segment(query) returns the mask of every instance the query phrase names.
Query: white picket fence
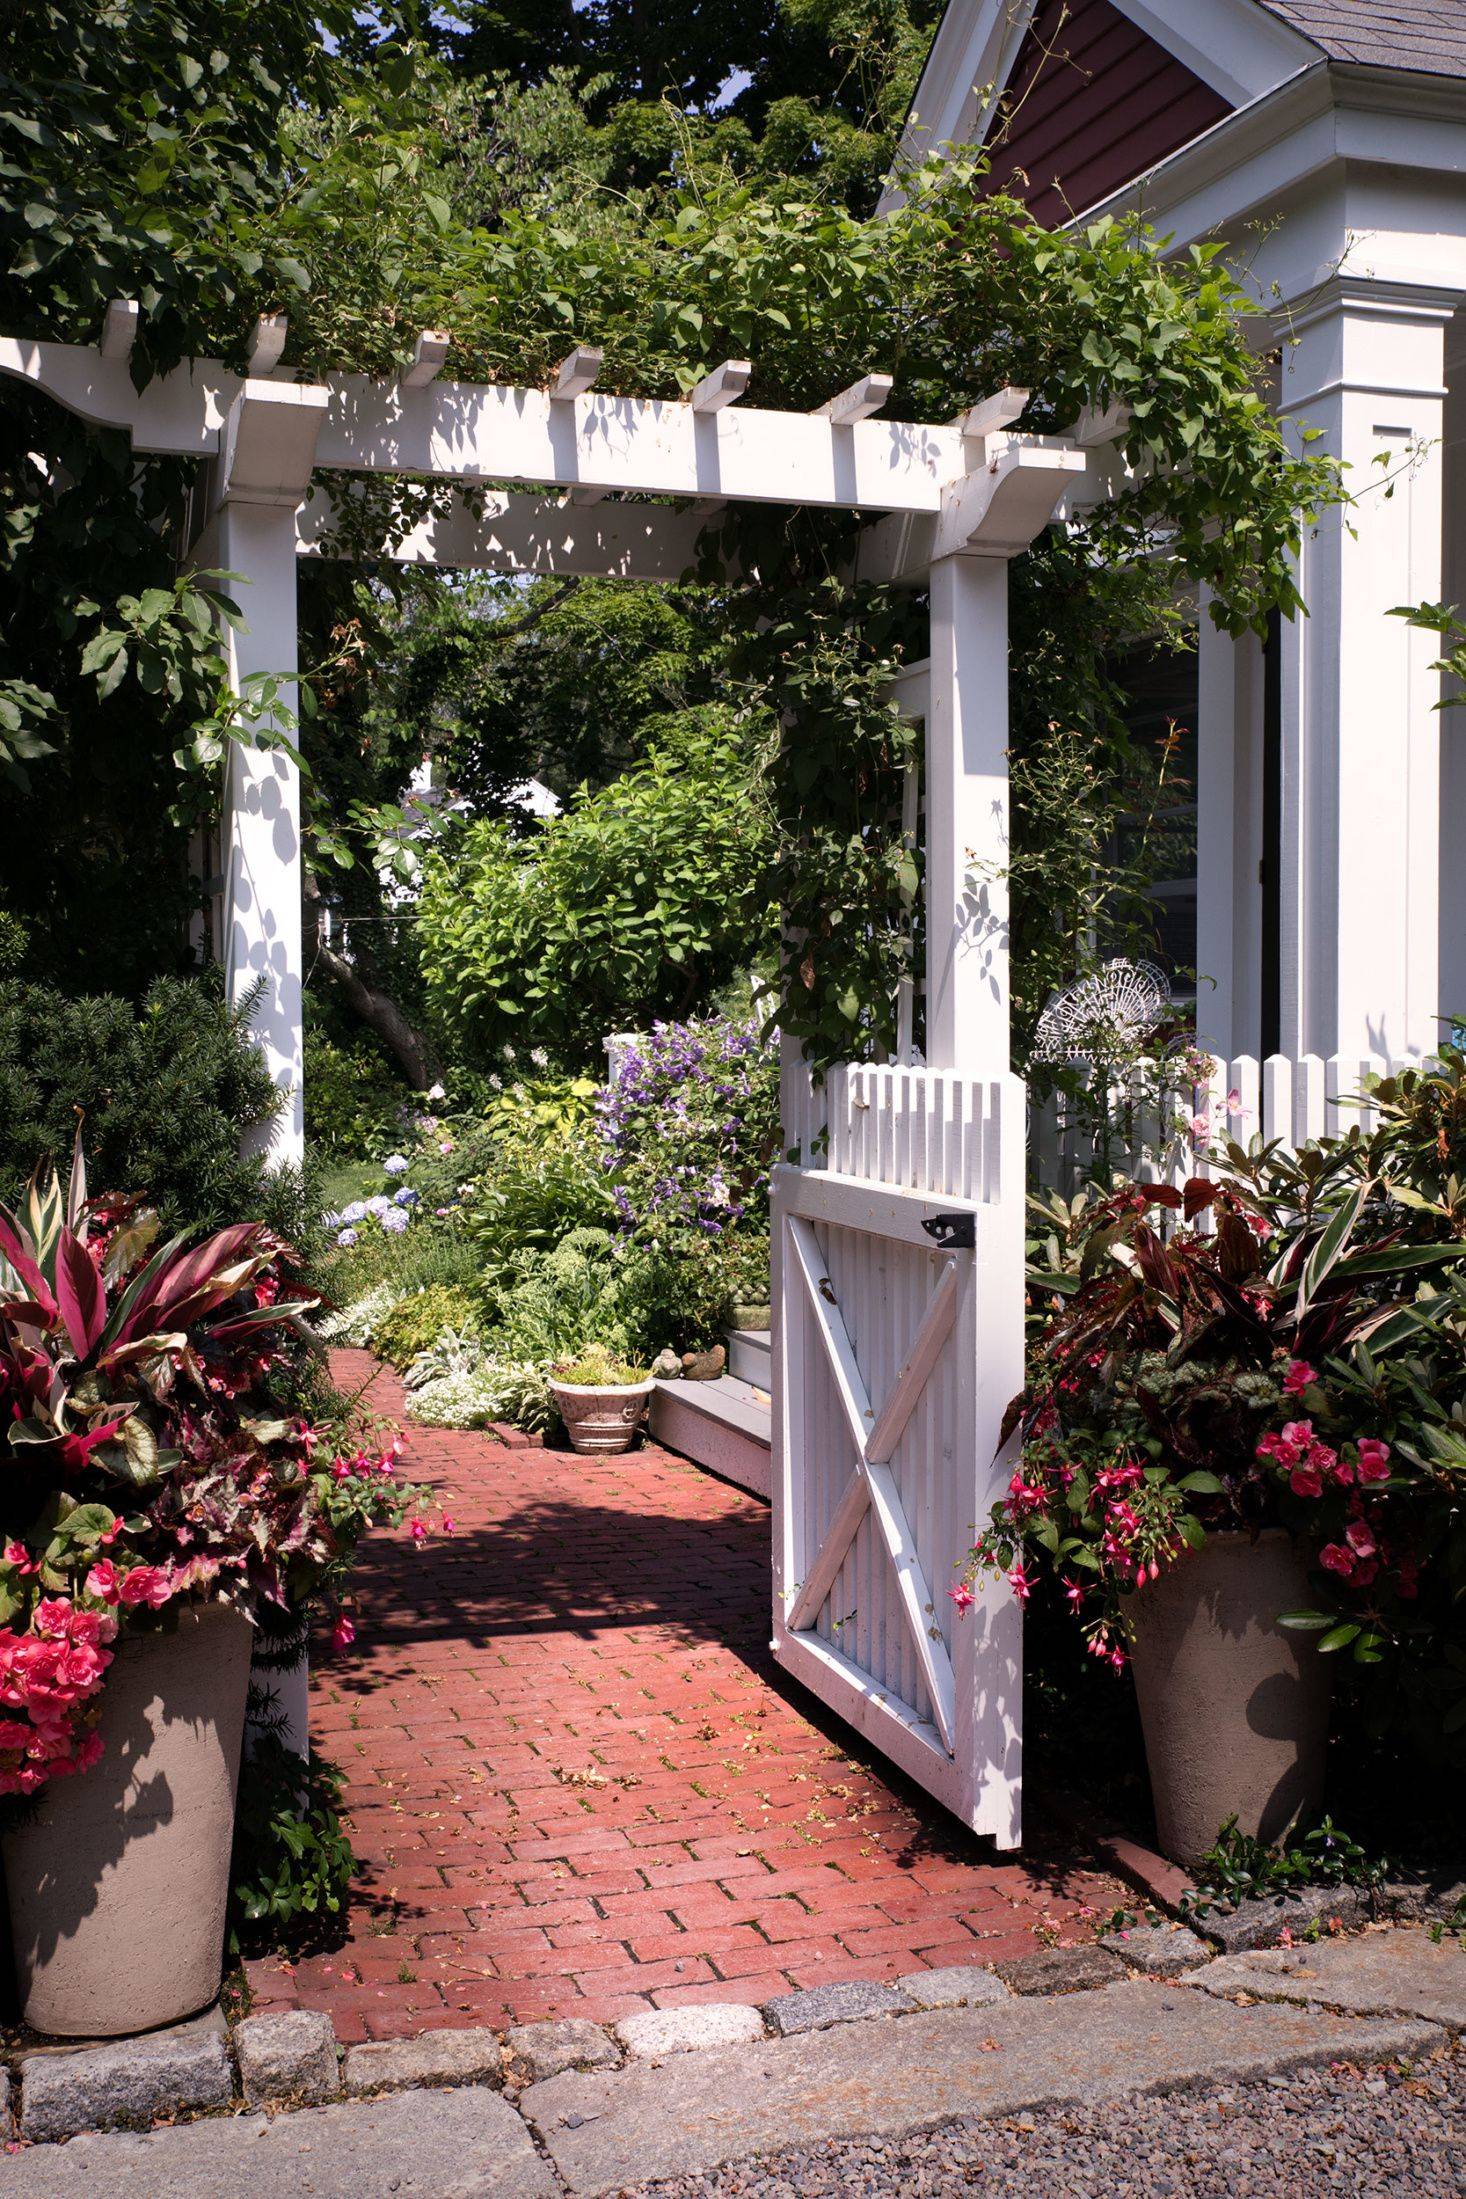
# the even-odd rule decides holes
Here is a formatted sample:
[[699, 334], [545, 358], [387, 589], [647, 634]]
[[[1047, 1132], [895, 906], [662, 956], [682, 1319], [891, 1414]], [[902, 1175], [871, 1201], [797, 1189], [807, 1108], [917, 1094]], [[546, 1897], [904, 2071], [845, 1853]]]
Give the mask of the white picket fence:
[[1314, 1140], [1346, 1134], [1351, 1127], [1372, 1128], [1377, 1116], [1367, 1097], [1368, 1081], [1420, 1064], [1377, 1056], [1290, 1057], [1274, 1054], [1260, 1061], [1248, 1055], [1214, 1062], [1204, 1082], [1163, 1092], [1159, 1064], [1146, 1060], [1110, 1084], [1108, 1151], [1096, 1136], [1095, 1109], [1052, 1096], [1030, 1111], [1028, 1172], [1037, 1185], [1071, 1195], [1098, 1167], [1172, 1185], [1212, 1173], [1210, 1157], [1229, 1139], [1245, 1147], [1255, 1139], [1280, 1140], [1290, 1152]]

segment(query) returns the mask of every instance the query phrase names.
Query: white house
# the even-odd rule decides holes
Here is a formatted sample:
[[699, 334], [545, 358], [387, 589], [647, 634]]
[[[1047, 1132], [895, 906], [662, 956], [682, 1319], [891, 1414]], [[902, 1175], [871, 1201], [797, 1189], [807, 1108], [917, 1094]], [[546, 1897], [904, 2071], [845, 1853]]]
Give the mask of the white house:
[[1331, 514], [1305, 545], [1300, 580], [1309, 618], [1281, 625], [1266, 645], [1228, 640], [1200, 619], [1194, 690], [1136, 699], [1186, 715], [1196, 732], [1196, 875], [1171, 881], [1163, 937], [1174, 960], [1197, 967], [1199, 1036], [1221, 1055], [1407, 1055], [1430, 1047], [1440, 1014], [1466, 1010], [1466, 714], [1439, 713], [1433, 642], [1387, 614], [1400, 603], [1466, 599], [1466, 324], [1456, 310], [1466, 291], [1466, 7], [1461, 0], [950, 0], [909, 115], [905, 152], [982, 142], [992, 157], [992, 186], [1017, 192], [1051, 225], [1137, 208], [1178, 246], [1221, 238], [1237, 272], [1267, 305], [1279, 411], [1291, 426], [1312, 425], [1348, 467], [1358, 507]]

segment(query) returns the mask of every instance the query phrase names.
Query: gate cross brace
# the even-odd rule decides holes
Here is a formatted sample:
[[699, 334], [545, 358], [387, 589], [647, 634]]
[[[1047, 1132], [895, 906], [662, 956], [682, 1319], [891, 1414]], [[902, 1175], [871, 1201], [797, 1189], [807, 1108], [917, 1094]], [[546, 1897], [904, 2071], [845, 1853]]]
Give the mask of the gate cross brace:
[[813, 1625], [868, 1507], [894, 1566], [903, 1613], [915, 1646], [936, 1723], [949, 1756], [954, 1753], [956, 1721], [955, 1680], [946, 1644], [933, 1629], [933, 1601], [889, 1461], [952, 1328], [961, 1283], [956, 1258], [947, 1260], [920, 1327], [878, 1417], [874, 1411], [814, 1231], [805, 1219], [791, 1216], [788, 1225], [802, 1283], [820, 1331], [856, 1452], [856, 1469], [841, 1498], [815, 1560], [792, 1605], [787, 1622], [791, 1632]]

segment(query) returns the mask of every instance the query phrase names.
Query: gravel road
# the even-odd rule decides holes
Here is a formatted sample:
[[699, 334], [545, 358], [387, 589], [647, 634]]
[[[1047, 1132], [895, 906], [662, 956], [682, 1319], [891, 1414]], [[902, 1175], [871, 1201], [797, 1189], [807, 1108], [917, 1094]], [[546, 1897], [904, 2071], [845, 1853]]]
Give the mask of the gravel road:
[[1410, 2069], [1363, 2070], [1341, 2065], [1248, 2083], [1121, 2100], [1098, 2108], [1051, 2110], [1000, 2123], [966, 2120], [899, 2140], [828, 2143], [699, 2176], [635, 2186], [618, 2199], [862, 2199], [862, 2195], [896, 2195], [903, 2199], [1148, 2199], [1429, 2199], [1459, 2199], [1466, 2190], [1466, 2051]]

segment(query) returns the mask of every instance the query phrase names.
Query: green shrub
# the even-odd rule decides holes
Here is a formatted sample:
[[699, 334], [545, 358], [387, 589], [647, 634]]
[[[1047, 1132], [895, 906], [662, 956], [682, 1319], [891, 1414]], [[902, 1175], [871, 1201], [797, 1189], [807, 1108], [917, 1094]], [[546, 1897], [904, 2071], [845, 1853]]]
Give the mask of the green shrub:
[[248, 1035], [248, 1008], [228, 1009], [217, 976], [159, 979], [139, 1005], [110, 995], [71, 998], [47, 986], [0, 978], [0, 1196], [9, 1203], [43, 1155], [65, 1162], [81, 1109], [90, 1179], [96, 1188], [145, 1194], [170, 1226], [263, 1217], [299, 1242], [307, 1231], [299, 1176], [266, 1170], [260, 1158], [240, 1158], [241, 1140], [269, 1125], [280, 1103], [261, 1053]]
[[402, 1117], [413, 1097], [400, 1075], [396, 1074], [380, 1049], [366, 1037], [348, 1047], [334, 1040], [307, 1021], [304, 1042], [304, 1094], [306, 1138], [321, 1155], [349, 1157], [384, 1149], [400, 1134]]
[[421, 1286], [395, 1303], [375, 1328], [373, 1342], [380, 1355], [401, 1371], [432, 1345], [446, 1329], [462, 1334], [473, 1334], [479, 1322], [479, 1304], [469, 1292], [456, 1286], [433, 1284]]
[[314, 1749], [307, 1761], [287, 1748], [274, 1732], [261, 1734], [241, 1767], [231, 1870], [229, 1937], [231, 1953], [304, 1948], [321, 1942], [345, 1916], [356, 1866], [355, 1854], [338, 1814], [344, 1777]]
[[492, 1348], [510, 1359], [546, 1362], [574, 1355], [596, 1343], [622, 1355], [641, 1350], [658, 1298], [655, 1279], [644, 1260], [605, 1229], [574, 1228], [550, 1252], [528, 1251], [517, 1257], [500, 1292], [498, 1317], [489, 1335]]

